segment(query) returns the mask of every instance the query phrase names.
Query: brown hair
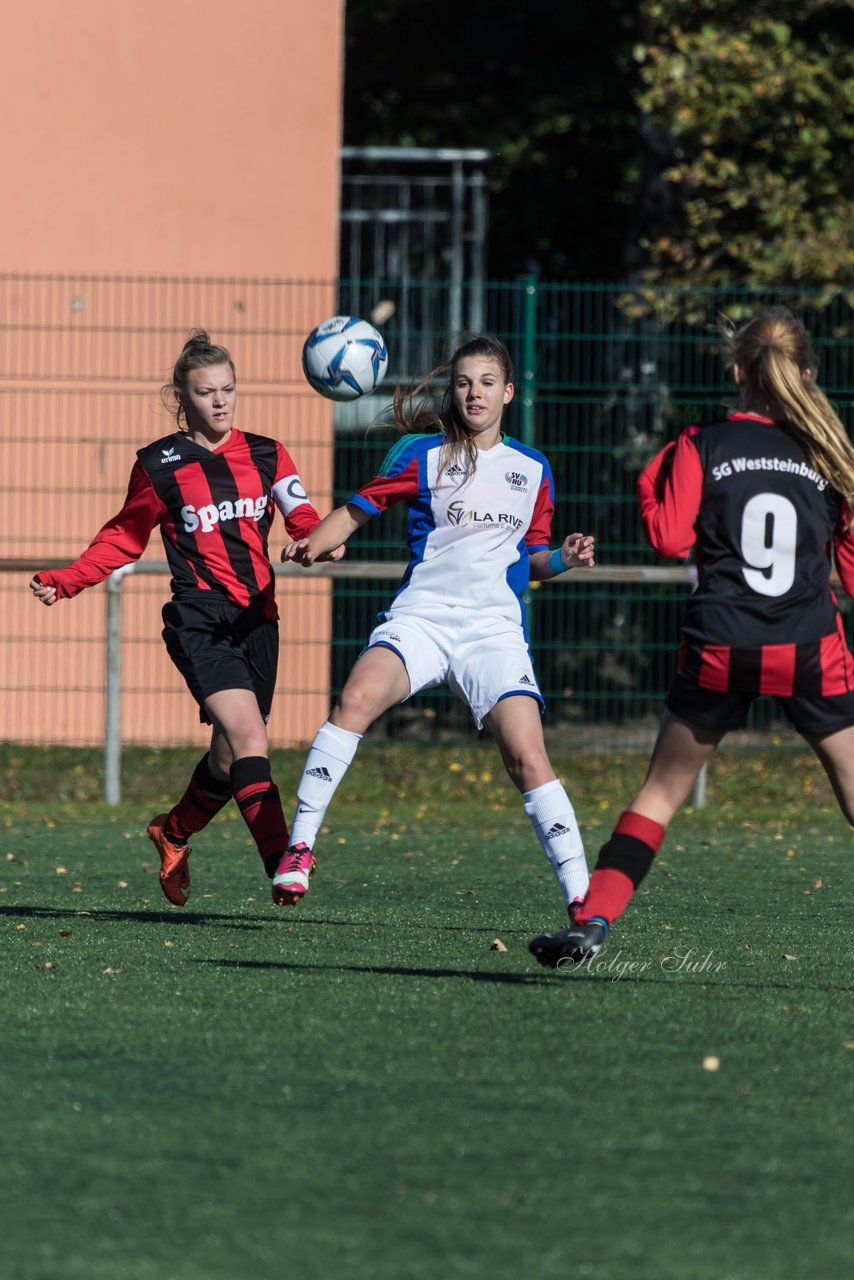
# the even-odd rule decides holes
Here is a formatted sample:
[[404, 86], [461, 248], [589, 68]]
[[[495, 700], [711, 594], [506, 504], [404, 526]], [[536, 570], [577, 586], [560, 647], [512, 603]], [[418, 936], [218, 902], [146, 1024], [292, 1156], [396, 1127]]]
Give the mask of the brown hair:
[[[464, 462], [466, 473], [470, 475], [476, 468], [477, 450], [473, 437], [457, 412], [453, 396], [453, 385], [460, 360], [478, 356], [494, 360], [499, 368], [505, 384], [513, 383], [514, 371], [508, 349], [502, 341], [488, 334], [470, 336], [456, 348], [450, 358], [436, 367], [416, 386], [407, 390], [396, 388], [392, 408], [395, 425], [404, 433], [421, 433], [440, 432], [444, 438], [439, 464], [439, 473], [454, 462]], [[438, 411], [432, 406], [428, 389], [432, 381], [447, 372], [450, 377]]]
[[188, 373], [194, 369], [228, 363], [236, 382], [236, 371], [230, 352], [223, 346], [212, 343], [209, 335], [204, 329], [193, 329], [173, 368], [172, 380], [161, 388], [161, 399], [169, 411], [175, 415], [178, 430], [186, 431], [186, 426], [182, 427], [182, 417], [186, 423], [186, 416], [180, 395], [186, 390]]
[[764, 408], [781, 412], [790, 433], [804, 448], [813, 465], [843, 497], [854, 513], [854, 451], [843, 424], [816, 380], [818, 362], [808, 332], [802, 322], [784, 308], [773, 308], [758, 315], [738, 329], [728, 326], [725, 333], [727, 368], [738, 364], [741, 374], [741, 404], [755, 410]]

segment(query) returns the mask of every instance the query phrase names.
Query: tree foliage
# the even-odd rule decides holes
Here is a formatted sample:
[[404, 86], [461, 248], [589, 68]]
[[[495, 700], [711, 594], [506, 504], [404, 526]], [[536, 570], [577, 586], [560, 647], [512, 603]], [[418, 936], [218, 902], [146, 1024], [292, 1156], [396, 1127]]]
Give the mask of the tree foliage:
[[815, 285], [851, 282], [854, 271], [854, 169], [850, 163], [854, 138], [854, 4], [849, 0], [777, 0], [774, 5], [716, 0], [643, 0], [647, 36], [636, 48], [643, 82], [638, 101], [657, 133], [671, 139], [671, 160], [660, 175], [678, 196], [648, 242], [651, 264], [647, 279], [752, 284], [803, 282]]
[[347, 0], [344, 138], [351, 145], [484, 146], [493, 156], [487, 170], [491, 194], [488, 270], [494, 278], [530, 272], [554, 279], [619, 279], [712, 284], [850, 283], [854, 270], [854, 0], [578, 0], [558, 5], [552, 0], [495, 0], [486, 8], [443, 0]]

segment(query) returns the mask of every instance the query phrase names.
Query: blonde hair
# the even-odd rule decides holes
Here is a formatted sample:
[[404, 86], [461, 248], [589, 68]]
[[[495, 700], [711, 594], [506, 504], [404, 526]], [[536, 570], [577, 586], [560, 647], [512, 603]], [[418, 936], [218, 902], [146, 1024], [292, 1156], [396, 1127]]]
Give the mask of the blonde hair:
[[738, 329], [728, 326], [725, 332], [726, 365], [730, 368], [737, 363], [741, 372], [741, 402], [754, 408], [761, 404], [782, 411], [786, 427], [805, 450], [812, 464], [844, 498], [854, 513], [854, 451], [844, 426], [816, 380], [818, 362], [806, 326], [785, 308], [773, 308], [758, 315]]
[[[472, 434], [459, 416], [453, 396], [453, 386], [457, 367], [462, 359], [478, 356], [494, 360], [498, 365], [505, 384], [513, 383], [514, 371], [508, 349], [502, 341], [489, 335], [477, 335], [469, 338], [456, 348], [450, 358], [436, 367], [416, 387], [405, 390], [399, 387], [395, 390], [392, 408], [395, 425], [404, 433], [427, 433], [440, 432], [444, 438], [439, 460], [438, 475], [456, 461], [462, 464], [467, 475], [471, 475], [476, 467], [478, 451]], [[449, 372], [449, 380], [438, 411], [432, 406], [429, 390], [431, 381]]]
[[178, 429], [186, 431], [186, 426], [182, 427], [182, 417], [186, 420], [186, 415], [181, 397], [187, 386], [187, 376], [193, 369], [225, 364], [229, 364], [233, 378], [236, 382], [236, 371], [230, 352], [223, 346], [212, 343], [209, 335], [204, 329], [193, 329], [173, 368], [172, 380], [161, 388], [161, 399], [165, 405], [175, 416]]

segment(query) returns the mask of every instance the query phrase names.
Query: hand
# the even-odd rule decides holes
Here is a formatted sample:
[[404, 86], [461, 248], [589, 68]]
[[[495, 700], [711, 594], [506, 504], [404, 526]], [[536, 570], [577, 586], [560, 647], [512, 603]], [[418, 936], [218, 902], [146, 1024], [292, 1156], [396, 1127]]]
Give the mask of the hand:
[[346, 553], [346, 546], [342, 543], [337, 547], [330, 551], [316, 557], [316, 562], [336, 562], [341, 560]]
[[573, 533], [566, 537], [561, 548], [561, 556], [567, 568], [580, 567], [593, 567], [595, 563], [595, 539], [593, 535], [584, 535], [580, 533]]
[[312, 566], [315, 558], [312, 551], [310, 538], [306, 537], [287, 544], [282, 550], [281, 557], [282, 562], [293, 561], [305, 567]]
[[42, 583], [36, 574], [28, 584], [30, 589], [38, 600], [46, 606], [51, 606], [57, 602], [57, 595], [56, 588], [52, 586], [48, 586]]

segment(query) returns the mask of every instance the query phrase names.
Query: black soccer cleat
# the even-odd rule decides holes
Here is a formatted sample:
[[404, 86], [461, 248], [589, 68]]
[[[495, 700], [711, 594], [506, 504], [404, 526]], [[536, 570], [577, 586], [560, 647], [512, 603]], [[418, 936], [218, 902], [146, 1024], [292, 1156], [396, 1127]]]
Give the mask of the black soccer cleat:
[[590, 960], [601, 950], [607, 939], [609, 931], [607, 923], [603, 919], [596, 918], [587, 922], [575, 924], [564, 930], [537, 936], [529, 944], [529, 951], [544, 967], [559, 968], [564, 964], [579, 966]]

